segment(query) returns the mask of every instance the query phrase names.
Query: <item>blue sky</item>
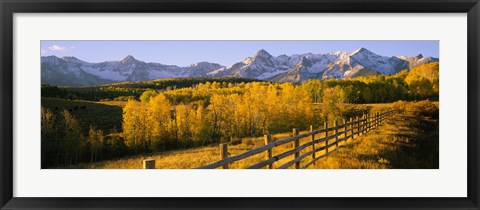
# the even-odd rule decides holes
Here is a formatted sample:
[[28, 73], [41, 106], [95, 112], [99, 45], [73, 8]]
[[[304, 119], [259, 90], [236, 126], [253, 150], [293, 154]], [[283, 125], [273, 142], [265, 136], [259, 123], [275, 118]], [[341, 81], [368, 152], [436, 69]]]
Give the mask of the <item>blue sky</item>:
[[229, 65], [241, 61], [245, 58], [254, 55], [259, 49], [264, 49], [274, 56], [284, 54], [289, 55], [307, 53], [315, 53], [315, 54], [339, 51], [349, 52], [359, 48], [364, 47], [380, 55], [387, 56], [403, 55], [408, 56], [414, 56], [420, 54], [427, 56], [439, 57], [439, 41], [434, 40], [422, 41], [420, 41], [41, 41], [41, 52], [42, 56], [53, 55], [61, 57], [66, 56], [73, 56], [88, 62], [97, 62], [119, 60], [129, 55], [133, 56], [137, 59], [142, 61], [184, 66], [203, 61], [214, 62], [223, 65]]

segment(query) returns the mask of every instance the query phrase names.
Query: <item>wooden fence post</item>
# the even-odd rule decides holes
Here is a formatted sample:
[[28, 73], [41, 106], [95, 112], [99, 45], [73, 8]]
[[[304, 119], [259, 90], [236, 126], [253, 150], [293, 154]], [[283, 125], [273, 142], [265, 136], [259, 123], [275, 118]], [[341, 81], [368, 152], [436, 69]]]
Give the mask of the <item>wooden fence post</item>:
[[357, 134], [356, 132], [358, 138], [360, 135], [360, 117], [358, 116], [356, 116], [356, 122]]
[[366, 132], [368, 133], [370, 130], [371, 118], [370, 120], [371, 115], [369, 114], [367, 114], [367, 122], [366, 120], [367, 124]]
[[372, 116], [371, 129], [372, 131], [375, 127], [375, 113], [374, 113], [370, 116]]
[[370, 114], [367, 114], [365, 117], [365, 133], [368, 133], [369, 124], [370, 122], [369, 123], [370, 118], [369, 120]]
[[383, 125], [384, 124], [384, 120], [386, 117], [387, 113], [386, 112], [382, 114], [384, 115], [381, 116], [381, 124]]
[[366, 132], [366, 127], [367, 119], [365, 113], [362, 117], [362, 134], [363, 136]]
[[[265, 145], [266, 145], [272, 142], [272, 136], [270, 135], [264, 135]], [[272, 156], [272, 149], [268, 149], [267, 152], [267, 160], [271, 158]], [[271, 169], [273, 169], [273, 163], [269, 164], [268, 168]]]
[[378, 124], [380, 127], [381, 123], [381, 115], [382, 117], [381, 113], [383, 112], [379, 112], [378, 115]]
[[348, 125], [347, 127], [345, 118], [342, 119], [344, 129], [343, 130], [344, 134], [345, 142], [347, 142], [347, 129]]
[[[325, 121], [324, 124], [325, 134], [325, 138], [328, 137], [328, 121]], [[328, 140], [326, 140], [325, 143], [325, 150], [326, 150], [325, 154], [329, 153], [328, 152]]]
[[384, 124], [384, 120], [388, 114], [387, 112], [384, 112], [381, 117], [381, 124], [383, 125]]
[[364, 129], [365, 125], [365, 115], [362, 115], [362, 119], [361, 122], [362, 120], [362, 125], [359, 127], [362, 127], [362, 135], [365, 134], [365, 127]]
[[373, 119], [372, 124], [372, 131], [375, 127], [376, 129], [376, 113], [372, 114]]
[[370, 114], [369, 130], [370, 132], [372, 130], [374, 121], [374, 114]]
[[[312, 134], [311, 138], [312, 142], [312, 149], [313, 153], [312, 154], [312, 158], [314, 159], [316, 158], [315, 151], [315, 142], [314, 144], [315, 138], [315, 134]], [[314, 125], [310, 125], [310, 132], [313, 132], [314, 131], [313, 126]]]
[[334, 131], [334, 135], [336, 135], [335, 139], [335, 143], [337, 149], [338, 147], [338, 134], [337, 136], [338, 132], [338, 124], [336, 119], [334, 122], [334, 129], [335, 127]]
[[350, 125], [349, 129], [350, 127], [350, 132], [352, 140], [354, 139], [354, 123], [353, 118], [349, 118]]
[[[220, 150], [221, 160], [228, 158], [228, 144], [226, 143], [222, 143], [224, 144], [220, 144]], [[228, 163], [224, 165], [223, 164], [222, 169], [228, 169]]]
[[147, 160], [143, 160], [143, 169], [155, 169], [155, 160], [153, 159], [145, 159]]
[[378, 120], [379, 126], [381, 126], [382, 118], [382, 112], [379, 112], [378, 116]]
[[[298, 148], [299, 147], [300, 139], [296, 139], [295, 141], [294, 139], [294, 149]], [[294, 128], [292, 132], [293, 136], [297, 136], [299, 135], [299, 131], [298, 130]], [[295, 163], [295, 169], [300, 169], [300, 161], [299, 161]], [[298, 152], [295, 152], [294, 157], [297, 158], [300, 156], [300, 151], [296, 151]]]
[[377, 111], [376, 116], [376, 127], [379, 127], [380, 123], [379, 122], [379, 114]]

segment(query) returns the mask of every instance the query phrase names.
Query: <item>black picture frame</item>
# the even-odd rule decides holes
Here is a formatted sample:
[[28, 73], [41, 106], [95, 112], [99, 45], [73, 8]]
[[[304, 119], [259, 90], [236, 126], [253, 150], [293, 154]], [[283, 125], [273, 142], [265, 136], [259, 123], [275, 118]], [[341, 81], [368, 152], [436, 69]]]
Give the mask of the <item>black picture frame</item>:
[[[0, 134], [1, 138], [0, 151], [1, 158], [0, 173], [0, 206], [4, 209], [67, 209], [71, 208], [84, 209], [334, 209], [382, 209], [386, 208], [397, 209], [479, 209], [479, 155], [480, 151], [478, 142], [479, 132], [478, 120], [479, 116], [479, 55], [479, 18], [480, 8], [478, 0], [352, 0], [241, 0], [127, 0], [16, 0], [0, 0], [1, 18], [0, 34], [1, 38], [1, 52], [0, 61], [1, 67], [0, 102]], [[15, 106], [13, 102], [13, 14], [18, 13], [126, 13], [124, 12], [145, 13], [200, 13], [204, 12], [221, 13], [256, 13], [260, 12], [273, 13], [287, 12], [292, 13], [468, 13], [468, 135], [468, 180], [467, 197], [463, 198], [345, 198], [188, 198], [38, 198], [13, 197], [13, 113]]]

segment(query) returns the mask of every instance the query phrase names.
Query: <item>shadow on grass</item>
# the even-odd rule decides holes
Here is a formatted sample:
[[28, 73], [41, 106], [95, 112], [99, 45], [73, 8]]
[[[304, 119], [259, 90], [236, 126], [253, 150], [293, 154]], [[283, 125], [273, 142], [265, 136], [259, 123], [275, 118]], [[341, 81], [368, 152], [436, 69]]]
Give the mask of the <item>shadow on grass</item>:
[[346, 144], [341, 146], [341, 149], [325, 158], [318, 160], [311, 168], [336, 169], [340, 168], [345, 169], [438, 169], [439, 165], [439, 138], [438, 119], [424, 117], [412, 115], [405, 115], [399, 114], [390, 117], [379, 127], [364, 135], [351, 140]]
[[379, 156], [384, 157], [388, 159], [392, 168], [427, 169], [439, 169], [439, 126], [438, 119], [433, 119], [420, 116], [402, 115], [398, 115], [387, 122], [393, 126], [389, 126], [387, 132], [391, 133], [380, 143], [384, 144], [388, 144], [387, 149], [380, 152]]

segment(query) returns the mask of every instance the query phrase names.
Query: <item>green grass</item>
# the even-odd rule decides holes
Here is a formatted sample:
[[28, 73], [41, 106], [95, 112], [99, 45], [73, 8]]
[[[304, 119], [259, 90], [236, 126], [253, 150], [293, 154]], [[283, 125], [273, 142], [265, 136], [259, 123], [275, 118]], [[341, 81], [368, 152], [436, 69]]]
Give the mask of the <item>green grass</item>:
[[42, 98], [41, 101], [42, 106], [54, 112], [58, 117], [62, 116], [59, 114], [65, 109], [75, 116], [75, 118], [80, 121], [80, 125], [84, 132], [88, 132], [90, 125], [94, 125], [99, 129], [101, 129], [107, 132], [114, 128], [121, 132], [122, 112], [122, 108], [121, 103], [110, 103], [94, 102], [78, 100], [69, 100], [53, 98]]

